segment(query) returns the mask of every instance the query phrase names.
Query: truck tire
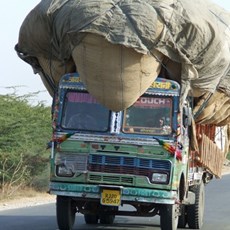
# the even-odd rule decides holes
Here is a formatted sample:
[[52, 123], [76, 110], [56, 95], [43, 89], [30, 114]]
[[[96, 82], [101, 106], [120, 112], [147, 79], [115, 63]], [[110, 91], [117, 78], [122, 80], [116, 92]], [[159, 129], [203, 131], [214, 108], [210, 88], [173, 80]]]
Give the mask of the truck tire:
[[84, 214], [85, 223], [88, 224], [97, 224], [98, 223], [98, 219], [99, 219], [97, 215], [88, 214]]
[[74, 201], [69, 197], [61, 196], [57, 196], [56, 203], [56, 214], [58, 226], [60, 230], [72, 230], [75, 220], [76, 206], [74, 205]]
[[194, 229], [199, 229], [202, 227], [204, 219], [204, 215], [205, 199], [205, 193], [204, 184], [202, 180], [201, 183], [198, 185], [194, 186], [189, 190], [195, 193], [195, 204], [187, 206], [187, 219], [189, 227], [189, 228]]
[[118, 211], [118, 207], [110, 206], [112, 207], [106, 207], [106, 209], [103, 208], [103, 206], [100, 207], [103, 209], [102, 215], [101, 213], [100, 218], [100, 223], [103, 224], [113, 224], [115, 219], [115, 214], [111, 214], [109, 215], [105, 212], [114, 212]]
[[[88, 224], [97, 224], [99, 219], [99, 216], [93, 213], [86, 213], [88, 214], [84, 214], [85, 223]], [[97, 204], [96, 203], [88, 202], [87, 202], [84, 207], [86, 209], [84, 210], [93, 211], [94, 209], [94, 213], [97, 208]]]
[[180, 207], [180, 211], [181, 215], [179, 217], [178, 224], [178, 228], [185, 228], [187, 224], [187, 217], [186, 206], [182, 204]]
[[160, 220], [161, 230], [175, 230], [177, 229], [179, 216], [178, 217], [179, 211], [179, 205], [175, 204], [174, 205], [164, 204], [166, 205], [162, 205], [160, 209]]
[[100, 223], [103, 224], [113, 224], [115, 219], [115, 215], [106, 215], [104, 214], [100, 216]]

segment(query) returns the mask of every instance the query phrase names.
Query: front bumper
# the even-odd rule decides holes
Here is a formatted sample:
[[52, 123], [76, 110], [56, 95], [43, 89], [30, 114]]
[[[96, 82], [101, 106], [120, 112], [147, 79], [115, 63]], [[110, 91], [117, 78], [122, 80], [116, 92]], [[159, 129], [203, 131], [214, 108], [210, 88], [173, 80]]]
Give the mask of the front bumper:
[[[154, 189], [139, 188], [129, 187], [120, 187], [121, 191], [121, 202], [125, 204], [125, 203], [136, 202], [144, 203], [169, 204], [175, 204], [177, 200], [177, 191], [170, 191]], [[93, 185], [77, 184], [57, 182], [50, 182], [49, 189], [50, 194], [64, 196], [68, 196], [76, 198], [87, 199], [93, 199], [100, 200], [101, 196], [101, 190], [103, 187], [107, 187], [107, 185]], [[118, 186], [114, 186], [115, 189], [118, 189]], [[110, 190], [112, 187], [110, 185]]]

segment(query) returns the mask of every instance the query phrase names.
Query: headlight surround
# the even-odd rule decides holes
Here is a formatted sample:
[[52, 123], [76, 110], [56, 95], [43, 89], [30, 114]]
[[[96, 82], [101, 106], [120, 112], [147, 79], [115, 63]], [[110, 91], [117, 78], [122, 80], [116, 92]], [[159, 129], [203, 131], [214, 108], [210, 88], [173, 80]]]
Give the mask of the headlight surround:
[[154, 172], [152, 175], [152, 183], [163, 184], [168, 184], [169, 178], [169, 177], [168, 173], [164, 172]]
[[88, 154], [69, 153], [59, 152], [55, 154], [55, 161], [56, 175], [60, 177], [73, 177], [77, 171], [83, 173], [87, 171], [88, 155]]

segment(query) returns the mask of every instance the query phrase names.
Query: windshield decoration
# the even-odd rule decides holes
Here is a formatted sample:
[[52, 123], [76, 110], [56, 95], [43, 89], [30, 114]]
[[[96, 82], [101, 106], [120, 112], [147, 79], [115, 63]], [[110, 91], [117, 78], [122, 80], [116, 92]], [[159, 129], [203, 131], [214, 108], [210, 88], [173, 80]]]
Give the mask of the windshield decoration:
[[111, 133], [119, 133], [120, 131], [121, 117], [121, 113], [119, 112], [113, 112], [112, 114], [111, 129]]
[[91, 95], [84, 93], [77, 92], [79, 93], [73, 92], [69, 92], [66, 96], [66, 97], [68, 101], [68, 102], [79, 103], [88, 103], [92, 104], [91, 103], [95, 104], [97, 103], [96, 99], [91, 96]]
[[61, 127], [65, 129], [80, 131], [95, 131], [104, 132], [108, 130], [109, 126], [109, 119], [110, 111], [97, 102], [95, 98], [93, 98], [90, 94], [86, 93], [78, 92], [67, 92], [64, 103], [63, 108], [62, 116]]
[[182, 150], [183, 146], [179, 143], [178, 142], [176, 146], [175, 146], [164, 141], [157, 138], [153, 138], [157, 140], [160, 145], [172, 155], [176, 157], [176, 159], [181, 161], [182, 159]]
[[52, 140], [47, 143], [47, 145], [46, 149], [50, 149], [52, 147], [52, 143], [54, 143], [54, 146], [57, 147], [57, 144], [60, 144], [65, 141], [70, 137], [75, 134], [73, 133], [68, 133], [61, 136], [62, 137], [57, 137], [53, 136]]
[[162, 82], [154, 81], [151, 86], [151, 87], [161, 89], [170, 89], [175, 87], [172, 87], [171, 82], [165, 81], [167, 82]]
[[137, 100], [134, 105], [127, 109], [124, 114], [123, 127], [123, 132], [128, 133], [148, 134], [151, 135], [170, 135], [172, 131], [172, 99], [168, 97], [163, 97], [157, 96], [159, 97], [142, 97]]
[[60, 137], [54, 138], [53, 141], [58, 143], [59, 144], [60, 144], [65, 141], [70, 137], [75, 134], [73, 133], [68, 133], [66, 134], [65, 134]]

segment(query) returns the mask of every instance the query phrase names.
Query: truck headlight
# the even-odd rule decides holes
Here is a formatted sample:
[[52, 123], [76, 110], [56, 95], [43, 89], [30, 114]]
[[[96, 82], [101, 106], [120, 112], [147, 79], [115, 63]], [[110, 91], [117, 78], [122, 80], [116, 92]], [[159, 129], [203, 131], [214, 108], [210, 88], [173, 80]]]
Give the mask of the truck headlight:
[[58, 165], [56, 167], [56, 172], [57, 176], [66, 177], [70, 177], [74, 176], [74, 173], [72, 167], [68, 167], [68, 165], [62, 164]]
[[168, 182], [168, 175], [167, 173], [163, 173], [157, 172], [158, 173], [153, 173], [152, 176], [152, 182], [154, 183], [167, 184]]

